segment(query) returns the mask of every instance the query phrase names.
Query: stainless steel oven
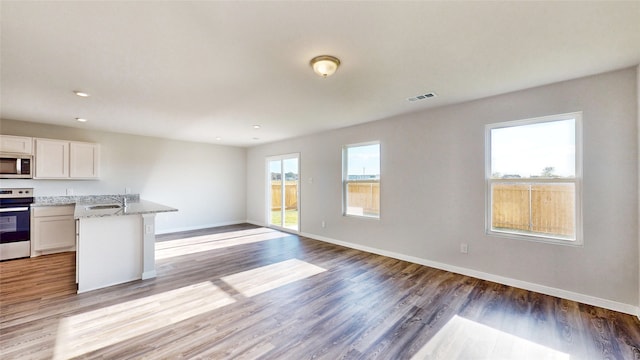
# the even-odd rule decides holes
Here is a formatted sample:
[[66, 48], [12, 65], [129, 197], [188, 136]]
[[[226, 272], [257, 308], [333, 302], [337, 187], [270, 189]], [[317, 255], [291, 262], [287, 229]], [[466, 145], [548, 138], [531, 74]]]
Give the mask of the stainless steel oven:
[[33, 178], [33, 157], [30, 155], [24, 155], [5, 153], [0, 153], [0, 178]]
[[34, 201], [32, 188], [2, 188], [0, 191], [0, 260], [6, 260], [30, 256], [30, 206]]

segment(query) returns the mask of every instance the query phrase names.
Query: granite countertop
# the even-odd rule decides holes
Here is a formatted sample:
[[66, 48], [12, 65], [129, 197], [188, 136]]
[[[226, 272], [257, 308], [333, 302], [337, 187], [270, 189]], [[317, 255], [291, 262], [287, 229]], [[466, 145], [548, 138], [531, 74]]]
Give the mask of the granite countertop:
[[34, 207], [49, 206], [56, 206], [73, 205], [78, 203], [89, 204], [95, 204], [116, 203], [118, 198], [119, 199], [126, 197], [129, 202], [136, 202], [140, 200], [139, 194], [128, 194], [124, 195], [118, 194], [112, 195], [88, 195], [66, 196], [38, 196], [34, 198], [34, 203], [30, 206]]
[[[87, 207], [98, 204], [106, 204], [104, 203], [84, 203], [80, 202], [76, 204], [74, 215], [74, 219], [101, 217], [148, 214], [166, 212], [170, 212], [179, 211], [176, 209], [171, 207], [145, 200], [140, 199], [135, 202], [129, 202], [126, 207], [106, 209], [90, 209]], [[115, 204], [115, 202], [111, 202], [111, 204]]]
[[31, 205], [31, 207], [41, 207], [56, 206], [75, 205], [77, 201], [72, 197], [66, 196], [61, 196], [59, 197], [54, 197], [57, 198], [55, 200], [39, 201], [38, 202], [38, 197]]
[[[126, 195], [95, 195], [73, 196], [44, 196], [35, 198], [32, 207], [56, 206], [75, 205], [74, 219], [86, 218], [115, 216], [147, 214], [178, 211], [177, 209], [167, 206], [149, 201], [140, 199], [139, 194], [128, 194]], [[118, 204], [123, 197], [126, 197], [128, 202], [127, 207], [123, 208], [97, 209], [88, 209], [89, 206], [100, 205]]]

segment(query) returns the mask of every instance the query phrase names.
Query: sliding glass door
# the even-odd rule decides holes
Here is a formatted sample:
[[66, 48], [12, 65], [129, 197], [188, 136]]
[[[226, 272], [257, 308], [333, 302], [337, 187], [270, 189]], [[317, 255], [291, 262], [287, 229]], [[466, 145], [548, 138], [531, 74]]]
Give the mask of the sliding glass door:
[[267, 158], [267, 219], [268, 225], [296, 231], [299, 231], [299, 184], [299, 153], [279, 156]]

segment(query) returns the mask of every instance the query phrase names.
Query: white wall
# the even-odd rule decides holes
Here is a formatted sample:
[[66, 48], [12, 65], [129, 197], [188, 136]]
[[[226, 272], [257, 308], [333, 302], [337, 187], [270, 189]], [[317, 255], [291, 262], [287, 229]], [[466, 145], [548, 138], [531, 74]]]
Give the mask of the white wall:
[[[338, 130], [251, 148], [247, 151], [247, 216], [251, 222], [265, 224], [265, 156], [301, 152], [301, 232], [326, 240], [346, 242], [353, 246], [414, 259], [509, 283], [629, 312], [635, 312], [639, 303], [638, 224], [638, 150], [636, 72], [635, 68], [564, 82], [461, 104], [429, 110]], [[484, 140], [484, 124], [570, 112], [583, 111], [584, 168], [584, 246], [578, 247], [547, 244], [485, 235]], [[380, 139], [381, 145], [381, 217], [380, 221], [341, 216], [341, 149], [342, 145]], [[469, 244], [469, 253], [465, 255], [458, 252], [461, 241]], [[324, 219], [328, 227], [319, 226]]]
[[245, 192], [246, 150], [242, 148], [169, 140], [156, 138], [112, 133], [17, 121], [1, 120], [0, 133], [14, 135], [93, 142], [101, 143], [101, 176], [99, 180], [0, 180], [0, 187], [34, 187], [36, 196], [65, 195], [70, 187], [76, 195], [103, 194], [123, 194], [126, 186], [146, 200], [178, 208], [177, 212], [156, 215], [157, 233], [206, 227], [242, 222], [246, 219], [245, 210]]

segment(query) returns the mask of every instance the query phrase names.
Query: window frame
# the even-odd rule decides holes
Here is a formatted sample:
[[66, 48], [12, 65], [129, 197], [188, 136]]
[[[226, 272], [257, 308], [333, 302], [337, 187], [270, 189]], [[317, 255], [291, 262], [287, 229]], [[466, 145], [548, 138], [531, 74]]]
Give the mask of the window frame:
[[[584, 242], [582, 230], [583, 226], [582, 215], [582, 175], [583, 159], [582, 136], [582, 111], [567, 113], [495, 123], [485, 125], [485, 231], [487, 235], [520, 240], [524, 240], [558, 245], [575, 246], [583, 246]], [[529, 125], [568, 120], [574, 119], [575, 143], [575, 178], [535, 178], [493, 179], [491, 170], [491, 131], [497, 129]], [[553, 184], [574, 184], [574, 213], [575, 239], [568, 239], [563, 237], [536, 233], [529, 234], [515, 231], [504, 231], [492, 229], [492, 215], [493, 210], [492, 187], [494, 183], [503, 183], [510, 184], [524, 183], [533, 185], [546, 183]]]
[[[374, 140], [372, 141], [343, 145], [342, 150], [342, 215], [346, 217], [352, 217], [361, 219], [380, 220], [382, 212], [381, 205], [382, 201], [381, 197], [382, 189], [381, 178], [382, 168], [381, 160], [382, 146], [380, 140]], [[379, 178], [376, 180], [348, 180], [348, 149], [363, 146], [367, 146], [369, 145], [378, 145], [379, 149], [380, 163], [379, 162], [380, 170]], [[379, 211], [377, 216], [350, 214], [347, 212], [348, 208], [348, 184], [353, 183], [369, 183], [372, 182], [377, 182], [379, 187], [379, 201], [378, 205]]]

